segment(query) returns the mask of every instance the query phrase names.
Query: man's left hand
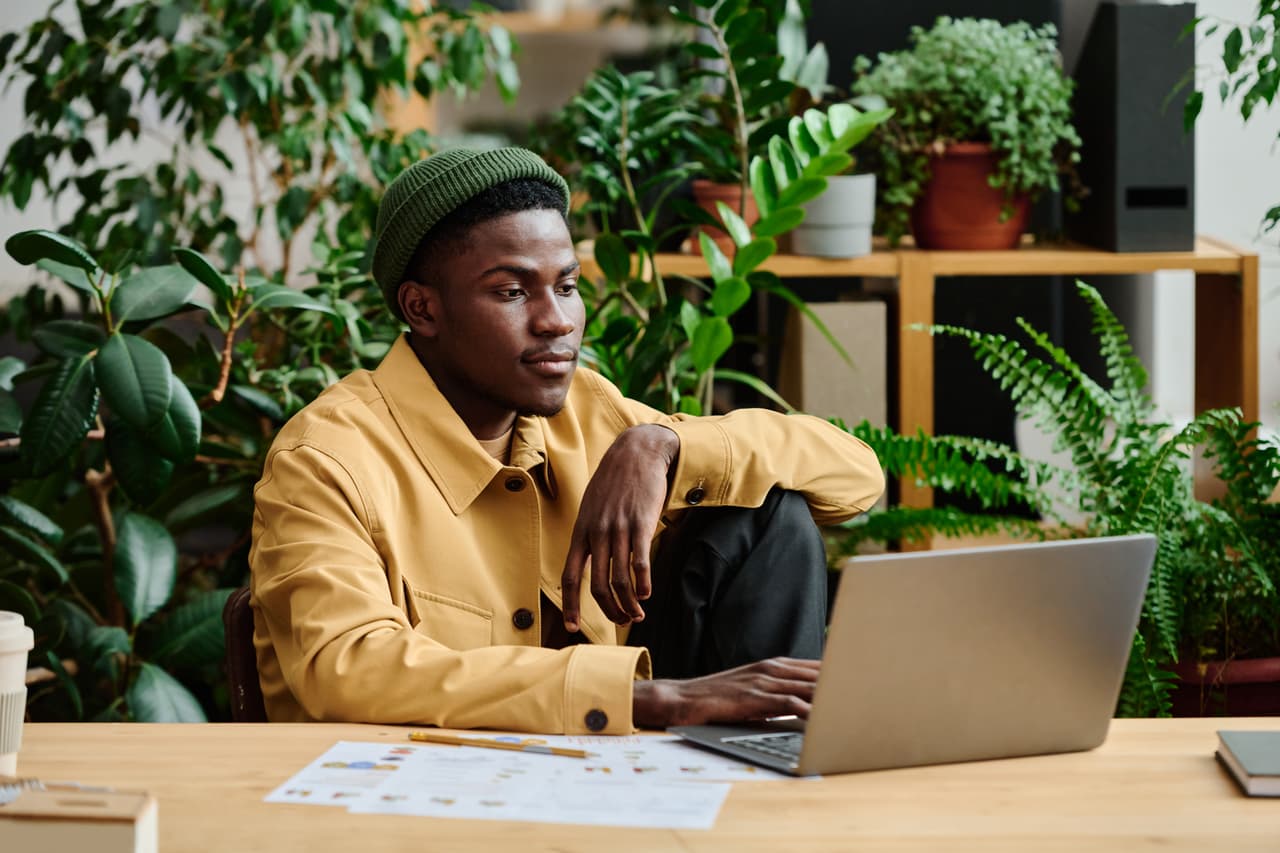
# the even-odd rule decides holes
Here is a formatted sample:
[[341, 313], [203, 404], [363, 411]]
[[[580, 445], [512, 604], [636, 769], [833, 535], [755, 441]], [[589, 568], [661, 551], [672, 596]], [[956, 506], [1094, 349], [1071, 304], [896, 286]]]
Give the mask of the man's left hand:
[[585, 564], [590, 557], [592, 594], [610, 621], [623, 626], [645, 618], [640, 602], [651, 595], [649, 552], [667, 496], [669, 477], [678, 456], [680, 443], [675, 431], [656, 425], [646, 424], [632, 427], [620, 434], [603, 458], [585, 490], [574, 528], [562, 576], [563, 615], [566, 629], [574, 633], [579, 627], [581, 584]]

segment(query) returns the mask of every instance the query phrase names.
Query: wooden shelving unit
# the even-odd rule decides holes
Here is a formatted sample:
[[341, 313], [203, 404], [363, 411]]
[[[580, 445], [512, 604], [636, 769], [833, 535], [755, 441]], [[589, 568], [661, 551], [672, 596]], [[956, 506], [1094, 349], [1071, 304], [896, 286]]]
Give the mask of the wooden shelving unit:
[[[897, 366], [897, 430], [933, 432], [934, 363], [932, 338], [910, 327], [932, 324], [936, 277], [941, 276], [1125, 275], [1184, 269], [1195, 273], [1195, 410], [1239, 406], [1246, 420], [1256, 420], [1259, 412], [1258, 361], [1258, 256], [1212, 238], [1199, 237], [1193, 251], [1132, 253], [1114, 253], [1077, 245], [1027, 245], [1012, 251], [926, 251], [907, 246], [893, 250], [880, 246], [869, 256], [841, 261], [779, 254], [763, 266], [783, 277], [853, 278], [863, 276], [897, 278], [897, 313], [902, 329], [896, 351], [889, 356]], [[700, 255], [660, 255], [658, 261], [663, 272], [706, 277], [707, 268]], [[899, 484], [902, 504], [924, 507], [933, 505], [932, 490], [904, 480]], [[599, 271], [587, 252], [582, 263], [588, 276]]]

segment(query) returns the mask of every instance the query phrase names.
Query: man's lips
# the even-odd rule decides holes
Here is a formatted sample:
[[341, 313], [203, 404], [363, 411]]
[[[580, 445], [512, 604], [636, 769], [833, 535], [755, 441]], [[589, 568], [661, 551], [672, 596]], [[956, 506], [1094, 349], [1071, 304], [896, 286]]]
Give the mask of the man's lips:
[[521, 357], [522, 362], [528, 366], [536, 373], [550, 377], [560, 377], [570, 374], [576, 365], [578, 355], [576, 351], [556, 349], [527, 354]]

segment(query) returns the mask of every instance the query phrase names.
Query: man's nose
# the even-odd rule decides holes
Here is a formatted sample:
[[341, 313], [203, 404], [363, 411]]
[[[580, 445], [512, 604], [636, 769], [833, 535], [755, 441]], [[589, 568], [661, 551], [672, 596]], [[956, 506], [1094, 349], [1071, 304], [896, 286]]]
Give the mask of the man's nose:
[[534, 333], [543, 336], [550, 336], [561, 337], [570, 334], [575, 328], [573, 318], [562, 303], [562, 299], [552, 294], [538, 300], [532, 319]]

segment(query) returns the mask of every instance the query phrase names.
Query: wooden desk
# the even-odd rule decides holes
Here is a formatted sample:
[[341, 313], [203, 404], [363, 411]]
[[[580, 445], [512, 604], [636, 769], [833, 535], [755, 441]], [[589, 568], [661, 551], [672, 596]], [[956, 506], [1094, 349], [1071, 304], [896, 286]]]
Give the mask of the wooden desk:
[[[1164, 270], [1192, 270], [1196, 275], [1195, 320], [1195, 411], [1238, 405], [1247, 421], [1259, 418], [1258, 341], [1258, 256], [1202, 236], [1192, 252], [1114, 253], [1075, 245], [1027, 246], [1011, 251], [928, 251], [905, 247], [894, 251], [880, 246], [870, 255], [845, 261], [776, 254], [762, 267], [784, 277], [897, 277], [900, 336], [896, 354], [898, 416], [893, 426], [905, 434], [921, 429], [932, 435], [934, 424], [934, 352], [932, 338], [907, 327], [934, 323], [935, 279], [940, 276], [1004, 276], [1049, 275], [1090, 276], [1140, 274]], [[663, 274], [708, 275], [701, 255], [659, 255]], [[901, 482], [900, 503], [910, 506], [932, 506], [932, 490], [905, 479]], [[589, 255], [581, 260], [588, 276], [599, 272]]]
[[1218, 728], [1280, 728], [1278, 720], [1116, 720], [1106, 745], [1093, 752], [785, 781], [735, 784], [713, 831], [696, 832], [352, 815], [338, 808], [266, 804], [263, 797], [339, 739], [403, 743], [407, 728], [344, 725], [287, 725], [31, 724], [26, 729], [19, 767], [23, 776], [148, 789], [159, 801], [160, 849], [166, 853], [201, 851], [333, 853], [441, 850], [608, 853], [616, 851], [824, 851], [877, 850], [1129, 851], [1149, 847], [1169, 851], [1280, 850], [1280, 801], [1245, 798], [1213, 758]]

